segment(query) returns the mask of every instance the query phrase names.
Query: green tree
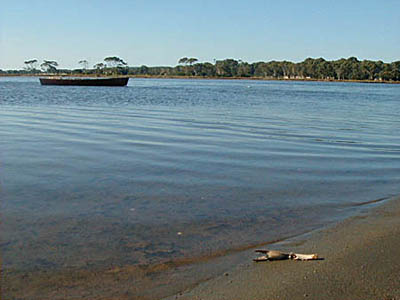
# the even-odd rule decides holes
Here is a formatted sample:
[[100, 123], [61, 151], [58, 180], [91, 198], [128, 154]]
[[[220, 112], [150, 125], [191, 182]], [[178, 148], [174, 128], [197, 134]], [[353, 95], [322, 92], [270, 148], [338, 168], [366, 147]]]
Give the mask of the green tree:
[[191, 65], [199, 60], [196, 58], [188, 58], [187, 61], [188, 64]]
[[104, 59], [104, 63], [105, 61], [107, 67], [110, 68], [111, 72], [114, 74], [120, 73], [121, 75], [124, 71], [127, 72], [127, 70], [123, 68], [127, 66], [127, 63], [122, 59], [118, 57], [114, 56], [112, 57], [107, 57]]
[[272, 71], [270, 68], [268, 63], [264, 62], [258, 62], [253, 64], [254, 72], [254, 76], [259, 77], [267, 78], [272, 76]]
[[86, 70], [87, 69], [89, 64], [87, 60], [81, 60], [78, 62], [81, 66], [82, 65], [83, 70]]
[[239, 65], [238, 61], [237, 61], [233, 59], [227, 59], [220, 61], [216, 61], [215, 65], [216, 69], [216, 73], [218, 76], [229, 77], [233, 77], [237, 76], [238, 65]]
[[147, 66], [143, 65], [140, 67], [139, 68], [139, 74], [143, 75], [148, 74], [149, 70], [149, 68]]
[[281, 64], [281, 67], [284, 79], [285, 78], [290, 78], [294, 76], [294, 63], [287, 61], [283, 61], [279, 64]]
[[254, 67], [253, 65], [243, 61], [239, 60], [239, 64], [237, 70], [237, 76], [242, 77], [250, 77], [254, 75]]
[[364, 74], [364, 78], [363, 79], [375, 80], [376, 79], [379, 77], [379, 73], [382, 71], [383, 67], [383, 62], [379, 61], [377, 62], [375, 61], [365, 60], [361, 62], [361, 69]]
[[196, 64], [193, 66], [195, 73], [195, 75], [200, 76], [207, 77], [212, 77], [216, 76], [216, 69], [214, 65], [208, 62], [204, 62], [206, 63], [200, 63]]
[[55, 67], [58, 67], [58, 63], [55, 61], [44, 60], [42, 64], [39, 66], [43, 69], [42, 70], [48, 73], [57, 73], [57, 68]]
[[188, 62], [188, 58], [186, 57], [181, 57], [183, 58], [179, 59], [178, 64], [187, 64]]
[[128, 64], [125, 61], [118, 57], [114, 56], [115, 57], [106, 57], [104, 60], [107, 66], [111, 68], [126, 66]]
[[103, 63], [98, 63], [93, 66], [94, 70], [95, 69], [97, 74], [102, 74], [104, 72], [105, 64]]
[[333, 66], [335, 73], [335, 79], [342, 80], [346, 79], [345, 78], [346, 72], [347, 72], [346, 67], [346, 59], [342, 58], [339, 60], [337, 60], [333, 62]]
[[281, 65], [280, 62], [276, 61], [270, 61], [272, 62], [268, 62], [268, 67], [272, 72], [272, 77], [277, 78], [282, 78], [284, 73]]
[[31, 59], [33, 60], [28, 60], [24, 62], [25, 66], [25, 69], [29, 72], [33, 72], [37, 69], [36, 68], [38, 61], [37, 59]]
[[400, 81], [400, 61], [396, 61], [396, 62], [391, 63], [391, 67], [393, 71], [392, 72], [393, 75], [392, 80], [399, 81]]

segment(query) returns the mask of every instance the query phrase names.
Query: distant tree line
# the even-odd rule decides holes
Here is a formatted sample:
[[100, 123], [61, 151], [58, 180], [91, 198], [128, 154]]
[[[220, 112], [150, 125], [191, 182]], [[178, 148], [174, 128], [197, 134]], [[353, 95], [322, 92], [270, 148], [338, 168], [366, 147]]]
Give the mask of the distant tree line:
[[205, 62], [201, 63], [195, 58], [190, 58], [184, 57], [178, 60], [178, 65], [174, 67], [165, 66], [155, 67], [142, 66], [136, 67], [129, 67], [125, 61], [118, 57], [106, 57], [103, 62], [95, 64], [92, 68], [88, 68], [88, 63], [85, 59], [78, 62], [83, 68], [71, 70], [57, 70], [58, 62], [45, 60], [40, 66], [41, 70], [36, 69], [38, 61], [36, 59], [25, 61], [25, 68], [21, 70], [0, 71], [0, 74], [28, 74], [51, 73], [74, 74], [108, 75], [113, 74], [139, 76], [160, 76], [171, 77], [180, 76], [221, 78], [235, 78], [239, 77], [250, 78], [279, 79], [299, 79], [330, 80], [360, 80], [383, 81], [400, 81], [400, 61], [389, 63], [367, 60], [359, 61], [356, 57], [344, 58], [332, 61], [328, 61], [322, 58], [307, 58], [302, 62], [296, 63], [288, 61], [274, 61], [249, 63], [239, 60], [231, 59], [217, 60], [213, 63]]
[[208, 62], [202, 63], [195, 63], [187, 58], [183, 58], [178, 61], [178, 65], [174, 67], [149, 67], [145, 66], [135, 67], [129, 67], [127, 71], [127, 75], [158, 76], [185, 76], [208, 77], [240, 77], [274, 79], [304, 79], [327, 80], [371, 80], [400, 81], [400, 61], [389, 63], [385, 63], [381, 61], [373, 61], [367, 60], [359, 61], [356, 57], [351, 57], [347, 59], [341, 59], [333, 61], [328, 61], [322, 58], [308, 58], [302, 62], [296, 63], [285, 61], [276, 61], [249, 63], [239, 60], [232, 59], [216, 60], [213, 64]]

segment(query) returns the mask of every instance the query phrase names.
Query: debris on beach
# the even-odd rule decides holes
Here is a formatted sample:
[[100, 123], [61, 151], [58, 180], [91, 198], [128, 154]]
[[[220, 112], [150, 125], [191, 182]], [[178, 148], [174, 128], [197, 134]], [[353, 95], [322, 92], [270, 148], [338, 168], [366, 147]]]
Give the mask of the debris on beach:
[[301, 254], [291, 253], [291, 259], [298, 260], [303, 260], [301, 261], [308, 260], [316, 260], [318, 259], [318, 255], [316, 254]]
[[290, 253], [286, 253], [274, 250], [266, 250], [258, 249], [260, 250], [255, 250], [255, 252], [265, 254], [254, 259], [252, 260], [256, 262], [265, 261], [271, 260], [269, 261], [278, 260], [284, 260], [288, 259], [305, 261], [306, 260], [314, 260], [318, 259], [318, 255], [316, 254], [299, 254], [291, 252]]

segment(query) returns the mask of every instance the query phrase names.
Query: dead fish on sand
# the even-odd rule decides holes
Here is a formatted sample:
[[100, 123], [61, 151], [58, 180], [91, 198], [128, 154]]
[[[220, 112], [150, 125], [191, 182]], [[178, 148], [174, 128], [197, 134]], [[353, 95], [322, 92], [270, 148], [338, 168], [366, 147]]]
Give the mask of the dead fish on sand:
[[269, 261], [278, 260], [284, 260], [288, 259], [299, 260], [314, 260], [318, 259], [318, 255], [316, 254], [306, 254], [286, 253], [274, 250], [263, 250], [259, 249], [261, 250], [255, 250], [255, 252], [265, 254], [265, 255], [252, 259], [256, 262], [265, 261], [271, 260]]

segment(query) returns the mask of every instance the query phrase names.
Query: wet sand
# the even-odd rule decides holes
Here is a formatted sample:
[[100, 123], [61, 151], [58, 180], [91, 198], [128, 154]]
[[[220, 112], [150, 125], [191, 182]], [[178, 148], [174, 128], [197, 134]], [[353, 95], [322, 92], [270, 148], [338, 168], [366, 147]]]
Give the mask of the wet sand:
[[[227, 273], [201, 284], [189, 291], [169, 298], [185, 300], [194, 299], [305, 299], [400, 299], [400, 263], [398, 258], [400, 254], [400, 196], [388, 201], [384, 204], [372, 209], [367, 213], [346, 220], [330, 228], [318, 231], [306, 237], [293, 240], [289, 242], [277, 244], [268, 248], [303, 253], [318, 253], [324, 260], [312, 261], [287, 261], [264, 262], [239, 265]], [[256, 255], [251, 252], [252, 258]]]
[[397, 258], [400, 253], [400, 198], [394, 198], [362, 214], [343, 221], [335, 226], [271, 245], [264, 248], [303, 253], [318, 253], [322, 260], [314, 261], [280, 261], [255, 263], [251, 261], [256, 255], [252, 249], [198, 261], [194, 264], [189, 261], [161, 264], [149, 267], [127, 266], [105, 269], [73, 269], [60, 271], [40, 270], [29, 273], [21, 273], [10, 270], [3, 273], [2, 283], [3, 299], [99, 299], [161, 299], [167, 295], [167, 299], [328, 299], [400, 299], [400, 263]]

